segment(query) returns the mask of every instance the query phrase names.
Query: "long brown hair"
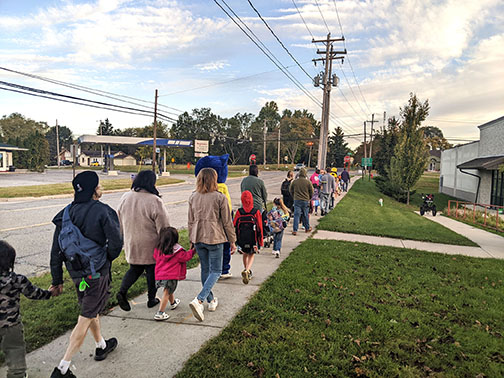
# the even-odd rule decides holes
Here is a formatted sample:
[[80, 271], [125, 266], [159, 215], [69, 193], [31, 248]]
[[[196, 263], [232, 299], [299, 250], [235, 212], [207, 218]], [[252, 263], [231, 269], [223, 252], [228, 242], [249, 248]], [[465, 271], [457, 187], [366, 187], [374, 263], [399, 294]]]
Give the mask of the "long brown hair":
[[160, 230], [156, 247], [162, 254], [166, 255], [170, 255], [174, 253], [173, 249], [176, 243], [178, 243], [179, 237], [177, 229], [173, 227], [165, 227]]
[[200, 170], [197, 176], [196, 187], [196, 191], [203, 194], [213, 192], [218, 190], [217, 181], [218, 176], [216, 171], [212, 168], [204, 168]]
[[289, 210], [288, 209], [285, 205], [282, 199], [283, 198], [275, 198], [274, 200], [274, 204], [278, 207], [280, 207], [284, 213], [285, 214], [289, 214]]

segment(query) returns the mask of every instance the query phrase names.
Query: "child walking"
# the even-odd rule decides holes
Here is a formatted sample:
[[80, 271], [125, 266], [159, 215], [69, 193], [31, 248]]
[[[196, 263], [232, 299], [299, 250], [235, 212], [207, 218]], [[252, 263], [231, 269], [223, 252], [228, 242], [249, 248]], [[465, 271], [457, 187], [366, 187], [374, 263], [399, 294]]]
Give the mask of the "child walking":
[[248, 284], [253, 275], [251, 269], [254, 259], [255, 253], [259, 253], [259, 249], [263, 244], [263, 229], [262, 224], [263, 222], [261, 212], [253, 207], [253, 198], [251, 192], [246, 189], [241, 196], [242, 207], [237, 211], [233, 222], [235, 227], [237, 239], [237, 243], [243, 254], [243, 261], [244, 269], [242, 272], [242, 280], [244, 284]]
[[277, 258], [279, 258], [281, 249], [284, 230], [289, 220], [289, 212], [287, 208], [284, 204], [282, 198], [274, 198], [274, 205], [268, 214], [269, 226], [274, 235], [273, 243], [273, 247], [272, 254]]
[[179, 239], [179, 235], [176, 229], [172, 227], [165, 227], [160, 230], [156, 247], [153, 256], [156, 261], [155, 272], [155, 277], [158, 288], [163, 287], [163, 295], [160, 304], [159, 311], [155, 314], [154, 319], [159, 321], [168, 320], [169, 316], [165, 311], [169, 301], [171, 311], [179, 305], [180, 300], [174, 297], [174, 293], [177, 287], [178, 281], [185, 280], [187, 270], [186, 265], [187, 261], [191, 260], [195, 253], [194, 249], [186, 251], [178, 243]]
[[313, 211], [314, 211], [314, 215], [317, 216], [318, 214], [318, 208], [320, 204], [319, 197], [319, 187], [315, 185], [313, 185], [314, 189], [313, 190], [313, 195], [311, 199]]
[[26, 377], [25, 343], [23, 333], [23, 327], [20, 315], [20, 295], [21, 293], [30, 299], [47, 299], [58, 294], [55, 290], [51, 291], [41, 289], [35, 286], [24, 276], [14, 272], [14, 263], [16, 255], [15, 249], [11, 245], [0, 239], [0, 344], [6, 360], [8, 368], [7, 377]]

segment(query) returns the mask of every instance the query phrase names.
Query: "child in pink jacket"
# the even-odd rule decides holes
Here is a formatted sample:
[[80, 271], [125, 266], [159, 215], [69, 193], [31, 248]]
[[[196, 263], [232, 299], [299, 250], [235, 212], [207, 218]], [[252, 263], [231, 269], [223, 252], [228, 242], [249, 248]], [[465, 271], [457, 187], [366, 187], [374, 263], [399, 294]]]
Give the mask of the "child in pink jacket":
[[165, 311], [169, 300], [171, 310], [173, 310], [179, 305], [180, 300], [174, 297], [174, 293], [177, 287], [178, 281], [186, 279], [186, 262], [192, 259], [195, 253], [194, 249], [186, 251], [178, 244], [179, 236], [177, 230], [172, 227], [166, 227], [161, 229], [158, 237], [158, 241], [153, 256], [156, 261], [155, 272], [155, 277], [157, 288], [164, 287], [163, 296], [160, 303], [159, 311], [155, 314], [154, 319], [160, 321], [168, 319], [169, 315]]

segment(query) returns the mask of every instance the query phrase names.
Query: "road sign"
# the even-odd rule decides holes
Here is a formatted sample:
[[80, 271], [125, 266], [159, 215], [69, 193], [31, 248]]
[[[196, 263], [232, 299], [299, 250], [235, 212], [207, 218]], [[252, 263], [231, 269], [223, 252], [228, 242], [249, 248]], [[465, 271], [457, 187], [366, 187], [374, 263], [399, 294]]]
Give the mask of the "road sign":
[[362, 167], [371, 167], [372, 165], [372, 158], [362, 158]]
[[156, 148], [156, 153], [160, 153], [160, 148]]
[[351, 157], [347, 155], [347, 156], [344, 157], [344, 161], [345, 163], [349, 163], [351, 159]]
[[195, 140], [194, 144], [195, 152], [198, 153], [208, 153], [209, 149], [209, 141], [207, 140]]

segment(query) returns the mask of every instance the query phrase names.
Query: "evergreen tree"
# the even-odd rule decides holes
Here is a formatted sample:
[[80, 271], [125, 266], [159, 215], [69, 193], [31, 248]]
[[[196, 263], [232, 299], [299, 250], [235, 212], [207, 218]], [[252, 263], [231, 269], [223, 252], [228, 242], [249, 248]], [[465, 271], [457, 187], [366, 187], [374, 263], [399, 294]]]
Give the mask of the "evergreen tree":
[[429, 113], [429, 104], [427, 99], [423, 104], [418, 99], [412, 92], [408, 104], [408, 105], [401, 109], [401, 114], [402, 122], [397, 143], [394, 149], [394, 155], [391, 159], [388, 177], [392, 184], [407, 193], [407, 204], [409, 204], [410, 194], [411, 190], [421, 176], [425, 169], [428, 161], [428, 152], [420, 125], [425, 120]]
[[394, 150], [397, 143], [398, 136], [399, 132], [399, 121], [394, 117], [388, 119], [388, 126], [384, 130], [382, 134], [377, 137], [379, 147], [374, 159], [373, 160], [373, 164], [375, 168], [381, 176], [387, 176], [387, 171], [389, 167], [392, 156], [394, 156]]
[[113, 127], [108, 118], [106, 118], [105, 121], [101, 121], [100, 119], [100, 125], [97, 130], [97, 135], [115, 135], [115, 132]]
[[343, 167], [344, 162], [344, 158], [350, 150], [347, 144], [344, 139], [344, 133], [341, 127], [337, 127], [329, 137], [328, 146], [328, 152], [327, 161], [329, 166], [334, 167]]

